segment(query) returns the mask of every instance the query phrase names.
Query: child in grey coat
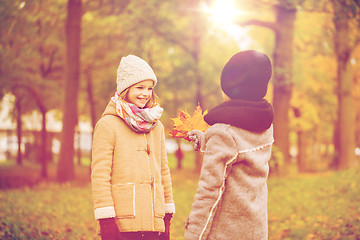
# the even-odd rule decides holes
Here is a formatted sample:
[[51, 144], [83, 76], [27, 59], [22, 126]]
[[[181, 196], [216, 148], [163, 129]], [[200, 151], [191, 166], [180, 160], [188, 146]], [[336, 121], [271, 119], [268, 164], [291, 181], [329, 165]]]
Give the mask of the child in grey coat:
[[203, 162], [198, 187], [189, 217], [186, 224], [185, 236], [187, 240], [203, 239], [220, 240], [264, 240], [268, 238], [267, 208], [267, 179], [269, 171], [269, 162], [273, 140], [273, 132], [272, 123], [274, 115], [272, 106], [267, 100], [263, 99], [266, 94], [268, 84], [272, 73], [271, 62], [265, 54], [253, 50], [236, 53], [226, 64], [221, 74], [221, 86], [225, 102], [210, 110], [204, 119], [211, 127], [204, 133], [196, 130], [189, 132], [189, 136], [203, 154]]

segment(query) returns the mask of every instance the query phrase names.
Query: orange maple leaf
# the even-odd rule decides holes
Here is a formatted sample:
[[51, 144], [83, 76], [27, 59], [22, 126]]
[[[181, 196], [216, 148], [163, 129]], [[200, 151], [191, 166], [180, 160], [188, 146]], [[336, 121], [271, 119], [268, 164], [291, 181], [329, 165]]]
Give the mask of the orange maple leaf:
[[203, 114], [201, 107], [197, 106], [193, 115], [192, 116], [188, 114], [189, 113], [183, 111], [179, 111], [179, 116], [176, 118], [172, 118], [174, 127], [169, 133], [172, 137], [179, 138], [183, 138], [188, 141], [191, 141], [188, 137], [188, 132], [192, 130], [198, 130], [204, 132], [209, 128], [209, 126], [204, 120], [204, 114], [205, 116], [207, 112], [206, 110]]

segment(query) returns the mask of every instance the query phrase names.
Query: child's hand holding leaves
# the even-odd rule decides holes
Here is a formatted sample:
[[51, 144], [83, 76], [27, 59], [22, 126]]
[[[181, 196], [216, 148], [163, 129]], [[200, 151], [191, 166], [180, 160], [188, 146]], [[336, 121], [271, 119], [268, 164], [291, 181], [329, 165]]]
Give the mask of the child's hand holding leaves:
[[203, 116], [208, 112], [206, 110], [203, 114], [201, 107], [197, 106], [193, 115], [193, 116], [189, 115], [188, 113], [183, 111], [179, 111], [179, 116], [176, 118], [172, 118], [174, 124], [174, 128], [169, 133], [172, 137], [185, 139], [185, 140], [194, 142], [194, 146], [195, 150], [199, 150], [203, 141], [202, 140], [204, 133], [209, 127], [209, 126], [204, 120]]

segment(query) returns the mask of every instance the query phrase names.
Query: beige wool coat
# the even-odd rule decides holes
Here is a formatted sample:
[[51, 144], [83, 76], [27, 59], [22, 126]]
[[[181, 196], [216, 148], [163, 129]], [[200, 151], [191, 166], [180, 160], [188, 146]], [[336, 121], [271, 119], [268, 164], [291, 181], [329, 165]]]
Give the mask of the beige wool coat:
[[273, 136], [273, 130], [272, 126], [263, 132], [259, 133], [255, 133], [226, 124], [216, 123], [205, 132], [204, 145], [202, 149], [204, 153], [203, 162], [198, 187], [189, 217], [186, 224], [185, 236], [185, 240], [264, 240], [268, 239], [267, 205], [267, 197], [268, 191], [266, 183], [269, 171], [269, 167], [268, 162], [270, 158], [272, 145], [274, 141]]
[[140, 133], [136, 133], [116, 114], [114, 101], [110, 101], [101, 118], [95, 127], [93, 141], [91, 173], [92, 190], [95, 218], [99, 219], [103, 218], [116, 217], [116, 222], [121, 232], [144, 231], [151, 231], [164, 232], [164, 223], [163, 218], [166, 213], [175, 213], [175, 207], [172, 194], [172, 187], [165, 146], [164, 127], [159, 120], [156, 127], [146, 134]]

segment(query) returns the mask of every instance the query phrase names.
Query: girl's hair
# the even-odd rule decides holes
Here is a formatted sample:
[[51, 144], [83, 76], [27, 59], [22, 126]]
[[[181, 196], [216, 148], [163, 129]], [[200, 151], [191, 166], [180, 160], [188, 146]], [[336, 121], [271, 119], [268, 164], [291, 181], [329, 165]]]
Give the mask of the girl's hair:
[[[148, 102], [146, 104], [144, 108], [150, 108], [155, 106], [156, 105], [157, 105], [158, 96], [156, 94], [154, 90], [152, 90], [152, 95]], [[126, 101], [128, 101], [127, 98], [129, 90], [131, 86], [130, 86], [120, 93], [119, 97], [123, 100]]]

